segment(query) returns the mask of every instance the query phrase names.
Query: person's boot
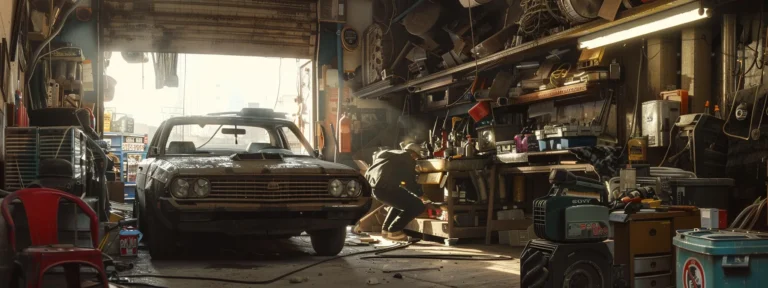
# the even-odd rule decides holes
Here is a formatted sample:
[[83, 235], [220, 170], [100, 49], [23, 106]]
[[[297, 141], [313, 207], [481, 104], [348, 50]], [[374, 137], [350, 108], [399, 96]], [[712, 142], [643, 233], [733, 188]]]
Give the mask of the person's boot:
[[390, 232], [383, 234], [384, 238], [391, 241], [402, 242], [406, 241], [408, 240], [408, 236], [401, 230], [402, 231]]

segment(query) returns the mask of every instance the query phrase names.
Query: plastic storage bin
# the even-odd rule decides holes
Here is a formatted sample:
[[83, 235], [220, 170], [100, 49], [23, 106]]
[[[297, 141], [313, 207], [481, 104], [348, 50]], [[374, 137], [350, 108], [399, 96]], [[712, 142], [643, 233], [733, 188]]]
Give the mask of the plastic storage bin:
[[673, 241], [676, 252], [676, 288], [704, 288], [715, 287], [719, 288], [738, 287], [768, 287], [768, 252], [768, 233], [725, 230], [693, 229], [695, 230], [679, 230]]

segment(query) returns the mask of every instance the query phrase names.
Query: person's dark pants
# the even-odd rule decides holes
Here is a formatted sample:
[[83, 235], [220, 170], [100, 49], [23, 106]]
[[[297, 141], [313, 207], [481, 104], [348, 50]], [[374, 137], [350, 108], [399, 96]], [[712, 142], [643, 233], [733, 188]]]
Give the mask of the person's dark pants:
[[383, 223], [383, 229], [392, 232], [399, 232], [403, 230], [409, 222], [413, 220], [425, 210], [425, 206], [421, 199], [416, 195], [402, 188], [377, 187], [373, 191], [373, 195], [376, 199], [385, 204], [390, 206], [391, 208]]

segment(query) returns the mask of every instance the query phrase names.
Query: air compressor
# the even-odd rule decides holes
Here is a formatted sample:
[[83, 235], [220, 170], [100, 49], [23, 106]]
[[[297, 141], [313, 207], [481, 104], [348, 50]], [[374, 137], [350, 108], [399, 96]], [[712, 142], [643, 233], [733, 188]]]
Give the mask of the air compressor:
[[[520, 266], [521, 286], [534, 288], [565, 287], [589, 287], [594, 288], [613, 287], [613, 284], [622, 283], [620, 277], [615, 276], [612, 253], [604, 241], [610, 236], [608, 192], [605, 186], [596, 180], [577, 176], [565, 170], [554, 170], [550, 173], [549, 180], [552, 185], [548, 195], [534, 200], [533, 205], [534, 231], [539, 238], [528, 243], [521, 256]], [[591, 196], [599, 194], [599, 200]], [[620, 284], [615, 287], [625, 287]]]
[[[549, 180], [552, 185], [548, 195], [534, 200], [533, 207], [534, 231], [537, 237], [559, 243], [586, 242], [600, 242], [607, 239], [610, 233], [608, 199], [606, 187], [598, 181], [589, 178], [577, 176], [565, 170], [554, 170], [550, 173]], [[586, 196], [592, 194], [599, 194], [600, 200]]]

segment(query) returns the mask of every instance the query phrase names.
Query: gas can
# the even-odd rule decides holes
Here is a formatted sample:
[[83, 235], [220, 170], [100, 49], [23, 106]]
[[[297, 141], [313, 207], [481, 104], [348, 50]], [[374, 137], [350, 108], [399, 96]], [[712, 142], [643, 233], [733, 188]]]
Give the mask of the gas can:
[[768, 273], [759, 271], [768, 271], [768, 233], [764, 233], [738, 230], [724, 230], [695, 229], [691, 230], [679, 230], [673, 241], [676, 248], [676, 288], [706, 288], [715, 287], [719, 288], [738, 287], [764, 287], [768, 281]]
[[138, 251], [139, 243], [143, 237], [142, 233], [137, 230], [131, 229], [124, 229], [119, 232], [120, 256], [138, 256]]

